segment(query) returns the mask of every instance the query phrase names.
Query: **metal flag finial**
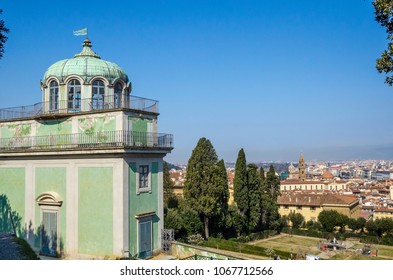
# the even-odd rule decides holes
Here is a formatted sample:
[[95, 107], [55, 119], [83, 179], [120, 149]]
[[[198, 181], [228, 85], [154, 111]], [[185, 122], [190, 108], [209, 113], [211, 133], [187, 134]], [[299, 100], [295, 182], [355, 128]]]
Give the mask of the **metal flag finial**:
[[86, 35], [86, 39], [88, 36], [88, 28], [84, 28], [79, 30], [73, 31], [73, 35], [77, 36], [81, 36]]

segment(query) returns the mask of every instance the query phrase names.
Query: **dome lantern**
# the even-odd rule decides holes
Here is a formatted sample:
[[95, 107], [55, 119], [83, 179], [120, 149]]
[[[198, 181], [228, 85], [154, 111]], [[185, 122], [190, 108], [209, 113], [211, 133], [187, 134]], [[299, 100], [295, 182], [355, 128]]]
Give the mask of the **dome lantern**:
[[114, 108], [120, 108], [128, 105], [129, 95], [131, 91], [131, 84], [126, 73], [117, 64], [104, 60], [92, 50], [92, 44], [87, 37], [83, 43], [81, 52], [76, 54], [71, 58], [58, 61], [51, 65], [46, 71], [41, 81], [42, 99], [44, 106], [44, 111], [53, 112], [69, 111], [76, 112]]
[[101, 57], [94, 52], [91, 48], [92, 46], [91, 41], [87, 38], [86, 38], [83, 43], [83, 47], [82, 51], [74, 56], [74, 57], [89, 56], [94, 57], [100, 59]]
[[89, 84], [96, 77], [102, 77], [106, 79], [109, 84], [113, 84], [116, 80], [121, 79], [126, 84], [128, 84], [129, 80], [127, 75], [121, 67], [114, 63], [104, 60], [91, 49], [92, 45], [90, 40], [86, 38], [83, 43], [82, 51], [74, 56], [73, 58], [61, 60], [51, 65], [46, 71], [41, 82], [43, 86], [48, 86], [48, 81], [52, 78], [56, 79], [61, 83], [66, 82], [67, 78], [71, 76], [77, 76], [81, 78], [84, 84]]

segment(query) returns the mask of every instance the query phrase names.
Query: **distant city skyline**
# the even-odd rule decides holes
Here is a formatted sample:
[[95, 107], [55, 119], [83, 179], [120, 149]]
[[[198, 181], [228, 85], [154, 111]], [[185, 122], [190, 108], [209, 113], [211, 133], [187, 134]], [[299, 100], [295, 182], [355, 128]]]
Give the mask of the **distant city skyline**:
[[132, 95], [160, 100], [159, 132], [175, 134], [175, 148], [165, 161], [186, 164], [199, 138], [206, 137], [211, 141], [219, 157], [227, 161], [235, 161], [240, 148], [244, 148], [248, 162], [273, 161], [297, 161], [300, 153], [310, 160], [393, 159], [393, 124], [392, 120], [393, 88], [384, 84], [384, 76], [375, 70], [375, 62], [387, 45], [385, 30], [374, 20], [372, 1], [347, 0], [297, 1], [216, 0], [210, 1], [118, 1], [111, 11], [92, 1], [67, 1], [67, 5], [46, 0], [37, 2], [6, 1], [1, 3], [2, 17], [10, 30], [4, 56], [0, 62], [1, 108], [34, 104], [41, 101], [39, 82], [48, 66], [59, 60], [71, 57], [80, 51], [83, 38], [74, 36], [72, 31], [87, 27], [94, 49], [102, 58], [116, 63], [126, 71], [133, 85]]

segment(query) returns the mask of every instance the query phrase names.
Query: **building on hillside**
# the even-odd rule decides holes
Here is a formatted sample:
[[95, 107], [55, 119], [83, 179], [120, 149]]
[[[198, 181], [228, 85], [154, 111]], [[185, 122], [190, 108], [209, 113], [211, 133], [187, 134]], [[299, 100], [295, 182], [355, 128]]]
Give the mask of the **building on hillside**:
[[183, 197], [183, 191], [184, 187], [185, 175], [186, 174], [185, 170], [177, 170], [173, 169], [169, 171], [170, 178], [172, 182], [173, 186], [172, 184], [174, 194], [178, 196]]
[[287, 180], [289, 178], [290, 174], [290, 172], [285, 170], [283, 171], [281, 171], [279, 175], [281, 181], [282, 180]]
[[393, 219], [393, 207], [389, 207], [385, 206], [387, 207], [374, 207], [373, 212], [373, 219], [375, 220], [381, 218], [388, 218]]
[[[43, 255], [71, 258], [123, 258], [134, 257], [145, 258], [160, 250], [163, 225], [163, 157], [173, 149], [173, 136], [169, 134], [159, 134], [157, 125], [158, 101], [129, 95], [132, 89], [127, 74], [116, 64], [101, 59], [91, 48], [91, 43], [87, 38], [83, 43], [83, 50], [72, 58], [56, 62], [47, 69], [41, 81], [42, 102], [29, 106], [0, 109], [0, 198], [10, 204], [18, 235], [24, 238]], [[2, 217], [5, 222], [9, 221], [8, 217]]]
[[344, 180], [330, 181], [308, 181], [290, 180], [280, 181], [280, 192], [301, 191], [337, 191], [335, 192], [344, 191], [349, 191], [349, 181]]
[[351, 218], [358, 218], [360, 214], [359, 198], [354, 195], [345, 195], [329, 193], [320, 194], [300, 193], [286, 193], [278, 197], [279, 214], [282, 216], [286, 215], [287, 216], [291, 213], [299, 213], [303, 215], [306, 221], [317, 221], [319, 213], [325, 210], [335, 210]]

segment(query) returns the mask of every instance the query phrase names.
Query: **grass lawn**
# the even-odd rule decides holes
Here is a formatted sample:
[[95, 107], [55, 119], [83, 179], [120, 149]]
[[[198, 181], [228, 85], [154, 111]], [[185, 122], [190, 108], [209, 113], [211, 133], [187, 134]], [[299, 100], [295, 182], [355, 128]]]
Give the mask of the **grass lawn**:
[[[301, 236], [283, 234], [279, 236], [254, 242], [253, 245], [291, 253], [295, 254], [300, 253], [304, 256], [306, 254], [313, 254], [317, 255], [322, 252], [318, 249], [319, 241], [326, 241], [318, 238]], [[332, 254], [328, 259], [333, 260], [364, 260], [393, 259], [393, 246], [389, 246], [373, 244], [369, 244], [371, 252], [375, 252], [378, 247], [378, 256], [366, 256], [362, 255], [354, 250], [364, 248], [366, 244], [361, 243], [356, 240], [349, 240], [354, 245], [348, 250], [342, 251], [338, 251]]]
[[307, 254], [318, 254], [319, 252], [318, 247], [320, 239], [316, 238], [309, 237], [305, 237], [292, 235], [293, 236], [287, 235], [283, 235], [279, 237], [266, 240], [261, 240], [253, 245], [260, 246], [271, 248], [274, 250], [280, 250], [295, 253], [299, 252], [303, 252]]

